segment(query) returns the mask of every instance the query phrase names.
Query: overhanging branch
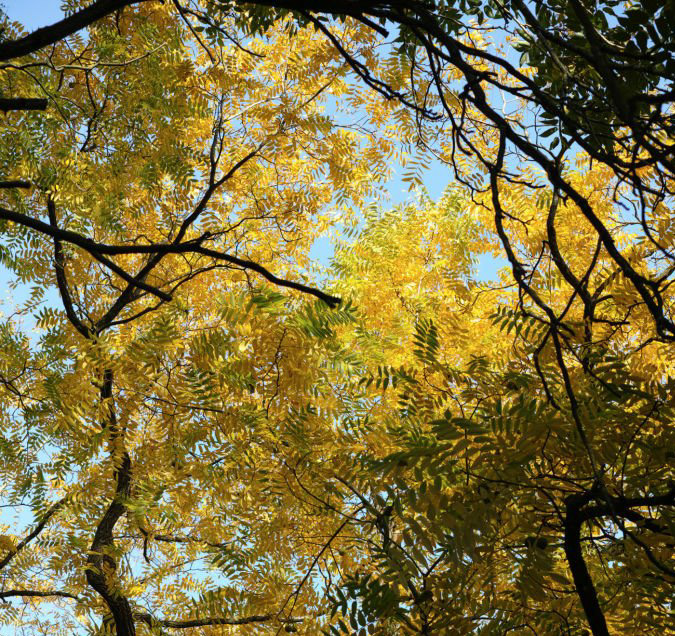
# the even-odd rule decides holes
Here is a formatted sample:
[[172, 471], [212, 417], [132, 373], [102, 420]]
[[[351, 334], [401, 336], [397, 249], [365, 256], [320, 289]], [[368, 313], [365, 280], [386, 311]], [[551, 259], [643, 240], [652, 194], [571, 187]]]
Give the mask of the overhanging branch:
[[46, 110], [49, 101], [45, 98], [37, 98], [17, 97], [15, 98], [0, 98], [0, 111], [6, 112], [11, 111], [42, 111]]
[[68, 598], [76, 600], [80, 599], [77, 595], [67, 592], [55, 590], [40, 591], [34, 590], [13, 589], [15, 590], [8, 590], [0, 592], [0, 598], [3, 599], [13, 597], [22, 597], [29, 598], [36, 597], [40, 598], [57, 597]]
[[0, 218], [28, 227], [59, 241], [71, 243], [83, 249], [130, 284], [147, 291], [166, 301], [171, 300], [170, 296], [156, 287], [149, 285], [138, 277], [130, 275], [104, 255], [122, 255], [143, 254], [160, 255], [193, 253], [200, 254], [233, 264], [245, 269], [254, 271], [260, 274], [270, 282], [276, 285], [293, 289], [316, 297], [332, 307], [336, 307], [341, 302], [340, 298], [326, 293], [308, 285], [278, 277], [263, 266], [253, 261], [234, 256], [214, 249], [207, 248], [202, 245], [211, 235], [205, 234], [198, 238], [180, 243], [168, 243], [141, 245], [112, 245], [98, 242], [70, 230], [64, 230], [24, 214], [0, 207]]
[[11, 40], [0, 43], [0, 61], [6, 61], [33, 53], [47, 46], [55, 43], [87, 27], [98, 20], [120, 9], [133, 4], [138, 4], [148, 0], [97, 0], [89, 6], [49, 26], [40, 28], [25, 36], [16, 40]]
[[[151, 614], [135, 612], [133, 617], [137, 620], [141, 621], [150, 627], [166, 627], [176, 629], [184, 629], [222, 625], [242, 625], [268, 622], [277, 619], [277, 614], [276, 612], [239, 618], [213, 617], [209, 617], [181, 620], [160, 619], [154, 618]], [[282, 619], [278, 622], [287, 623], [300, 623], [305, 619], [297, 618], [286, 620]]]
[[68, 498], [66, 496], [51, 506], [35, 527], [25, 538], [20, 541], [14, 549], [9, 551], [0, 562], [0, 571], [20, 552], [34, 539], [42, 532], [50, 519], [62, 508]]

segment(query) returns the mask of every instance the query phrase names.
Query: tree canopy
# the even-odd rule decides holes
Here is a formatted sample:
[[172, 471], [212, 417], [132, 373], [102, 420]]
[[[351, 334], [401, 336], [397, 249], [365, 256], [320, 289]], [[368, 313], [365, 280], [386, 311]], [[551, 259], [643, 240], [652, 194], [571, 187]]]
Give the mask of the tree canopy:
[[[453, 2], [268, 2], [79, 0], [65, 3], [65, 19], [30, 33], [4, 15], [0, 50], [0, 259], [9, 277], [32, 291], [15, 309], [37, 317], [32, 334], [12, 314], [0, 320], [0, 600], [0, 625], [27, 634], [460, 634], [665, 634], [675, 620], [675, 486], [673, 257], [673, 3], [464, 0]], [[386, 182], [395, 164], [401, 164], [412, 195], [398, 206], [386, 203]], [[437, 201], [424, 192], [424, 170], [432, 162], [446, 169], [449, 186]], [[476, 266], [481, 255], [505, 255], [509, 265], [495, 280], [484, 280]], [[309, 250], [330, 235], [336, 247], [329, 267], [313, 264]]]

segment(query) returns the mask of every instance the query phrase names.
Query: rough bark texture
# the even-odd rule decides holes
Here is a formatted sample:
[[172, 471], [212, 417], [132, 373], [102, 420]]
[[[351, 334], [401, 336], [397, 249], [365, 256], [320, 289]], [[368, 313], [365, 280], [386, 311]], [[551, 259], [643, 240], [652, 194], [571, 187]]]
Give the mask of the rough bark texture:
[[[129, 496], [131, 484], [131, 460], [129, 454], [123, 449], [120, 466], [116, 466], [114, 476], [116, 483], [115, 494], [97, 527], [90, 549], [87, 566], [86, 577], [89, 584], [104, 600], [108, 606], [114, 620], [117, 636], [135, 636], [136, 632], [132, 610], [129, 602], [119, 589], [115, 572], [118, 565], [108, 551], [114, 548], [114, 539], [113, 532], [116, 524], [126, 511], [125, 501]], [[113, 460], [116, 463], [116, 442], [120, 435], [112, 402], [113, 373], [106, 369], [100, 394], [102, 402], [108, 411], [102, 425], [110, 430]]]

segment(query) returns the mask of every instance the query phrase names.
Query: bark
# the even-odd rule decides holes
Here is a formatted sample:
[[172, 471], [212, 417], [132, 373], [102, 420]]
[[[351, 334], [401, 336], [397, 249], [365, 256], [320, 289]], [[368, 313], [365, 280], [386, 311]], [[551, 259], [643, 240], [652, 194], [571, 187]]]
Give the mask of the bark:
[[132, 4], [136, 4], [145, 0], [97, 0], [89, 6], [49, 26], [38, 29], [20, 39], [7, 41], [0, 43], [0, 61], [6, 61], [36, 52], [49, 45], [54, 44], [90, 25], [109, 14]]
[[573, 577], [574, 584], [592, 632], [593, 636], [610, 636], [604, 614], [601, 608], [595, 588], [582, 553], [581, 542], [581, 529], [584, 518], [580, 511], [581, 507], [588, 502], [588, 495], [575, 495], [568, 498], [565, 523], [564, 548], [569, 567]]
[[[126, 511], [125, 503], [130, 493], [131, 483], [131, 460], [127, 451], [123, 449], [120, 465], [115, 468], [114, 476], [116, 484], [114, 496], [96, 529], [87, 561], [86, 577], [89, 584], [106, 602], [114, 620], [117, 636], [135, 636], [136, 632], [132, 610], [129, 602], [118, 587], [118, 581], [115, 573], [117, 565], [110, 552], [114, 547], [114, 528]], [[102, 402], [108, 410], [102, 426], [109, 429], [111, 439], [113, 462], [117, 462], [115, 450], [120, 435], [112, 402], [113, 375], [111, 370], [105, 370], [100, 394]]]
[[0, 110], [4, 112], [13, 111], [38, 110], [42, 111], [47, 109], [48, 99], [44, 98], [13, 97], [15, 98], [0, 98]]

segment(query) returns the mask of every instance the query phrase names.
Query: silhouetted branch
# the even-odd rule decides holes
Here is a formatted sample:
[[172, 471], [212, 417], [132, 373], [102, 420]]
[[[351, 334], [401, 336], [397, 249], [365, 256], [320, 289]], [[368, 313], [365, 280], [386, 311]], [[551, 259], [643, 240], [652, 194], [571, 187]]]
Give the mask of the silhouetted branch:
[[56, 43], [73, 34], [87, 27], [107, 15], [132, 4], [138, 4], [148, 0], [97, 0], [87, 7], [78, 11], [67, 17], [49, 26], [40, 28], [25, 36], [16, 40], [10, 40], [0, 43], [0, 61], [5, 61], [33, 53], [49, 45]]
[[[177, 629], [185, 629], [221, 625], [242, 625], [268, 622], [277, 619], [277, 614], [276, 612], [239, 618], [213, 617], [209, 617], [181, 620], [158, 619], [147, 613], [134, 612], [134, 618], [143, 622], [150, 627], [156, 626]], [[279, 622], [288, 623], [301, 623], [304, 619], [297, 618], [295, 619], [283, 619]]]
[[275, 285], [290, 288], [316, 297], [333, 307], [339, 305], [341, 299], [310, 286], [278, 277], [263, 266], [255, 262], [202, 246], [203, 242], [210, 238], [210, 234], [205, 234], [198, 238], [180, 243], [167, 243], [143, 245], [111, 245], [94, 241], [75, 232], [61, 229], [29, 216], [0, 207], [0, 219], [5, 219], [31, 228], [60, 241], [68, 242], [85, 250], [110, 269], [132, 285], [148, 291], [166, 301], [171, 300], [171, 296], [157, 288], [146, 283], [138, 276], [132, 276], [103, 255], [142, 254], [160, 255], [194, 253], [205, 255], [258, 273]]
[[32, 184], [28, 181], [22, 180], [8, 180], [6, 181], [0, 181], [0, 189], [11, 189], [15, 188], [26, 189], [30, 189]]
[[19, 97], [17, 98], [0, 98], [0, 111], [6, 112], [11, 111], [29, 111], [37, 110], [41, 111], [46, 110], [49, 101], [45, 98], [25, 98]]
[[21, 597], [31, 598], [32, 597], [42, 598], [55, 597], [62, 597], [77, 600], [80, 598], [76, 595], [68, 592], [59, 591], [55, 590], [45, 591], [25, 590], [20, 589], [16, 590], [8, 590], [0, 592], [0, 598]]

